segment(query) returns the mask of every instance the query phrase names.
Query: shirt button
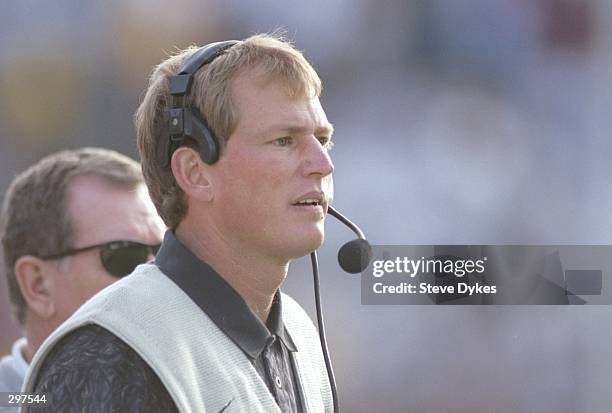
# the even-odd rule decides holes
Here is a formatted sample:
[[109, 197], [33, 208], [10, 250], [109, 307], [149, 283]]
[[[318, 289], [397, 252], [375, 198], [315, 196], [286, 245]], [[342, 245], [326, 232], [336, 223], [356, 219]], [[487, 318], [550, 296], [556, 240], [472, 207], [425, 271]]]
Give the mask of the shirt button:
[[282, 384], [281, 379], [278, 375], [275, 378], [275, 384], [276, 384], [278, 388], [282, 388]]

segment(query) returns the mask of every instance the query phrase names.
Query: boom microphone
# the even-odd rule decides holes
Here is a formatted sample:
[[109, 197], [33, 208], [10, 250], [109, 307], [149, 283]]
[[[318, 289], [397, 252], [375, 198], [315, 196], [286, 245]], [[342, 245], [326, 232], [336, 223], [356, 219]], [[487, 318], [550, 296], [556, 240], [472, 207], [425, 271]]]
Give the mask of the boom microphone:
[[371, 247], [368, 241], [364, 239], [355, 239], [344, 244], [340, 249], [338, 253], [338, 260], [339, 264], [344, 271], [353, 274], [358, 274], [365, 270], [369, 264], [372, 254]]
[[339, 264], [344, 271], [353, 274], [361, 273], [370, 263], [372, 256], [372, 249], [363, 232], [359, 227], [332, 207], [328, 205], [328, 213], [352, 230], [358, 237], [358, 238], [344, 244], [340, 249], [338, 255], [338, 260]]

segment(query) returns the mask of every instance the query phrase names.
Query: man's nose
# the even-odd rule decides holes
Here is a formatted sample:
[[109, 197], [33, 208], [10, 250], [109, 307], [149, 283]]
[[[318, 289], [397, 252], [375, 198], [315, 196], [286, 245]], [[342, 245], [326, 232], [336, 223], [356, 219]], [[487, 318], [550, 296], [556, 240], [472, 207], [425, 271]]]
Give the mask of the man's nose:
[[304, 163], [304, 169], [305, 175], [312, 175], [314, 174], [324, 176], [330, 175], [334, 171], [334, 166], [327, 149], [321, 144], [317, 138], [313, 136], [308, 142]]

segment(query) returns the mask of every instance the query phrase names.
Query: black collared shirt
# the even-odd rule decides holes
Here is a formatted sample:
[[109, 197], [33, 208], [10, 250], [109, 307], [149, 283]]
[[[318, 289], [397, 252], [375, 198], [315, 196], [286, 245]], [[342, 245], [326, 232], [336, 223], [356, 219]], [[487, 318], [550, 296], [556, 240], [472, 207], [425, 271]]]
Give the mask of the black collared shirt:
[[[38, 393], [49, 393], [55, 411], [70, 412], [84, 411], [101, 412], [173, 412], [178, 411], [169, 394], [153, 371], [134, 350], [113, 334], [99, 326], [89, 325], [75, 330], [63, 338], [51, 351], [42, 365], [34, 391]], [[266, 324], [259, 320], [239, 294], [209, 266], [196, 257], [168, 230], [156, 260], [156, 265], [186, 293], [232, 341], [247, 355], [275, 398], [282, 412], [303, 412], [303, 405], [290, 353], [297, 350], [282, 321], [281, 294], [277, 292]]]

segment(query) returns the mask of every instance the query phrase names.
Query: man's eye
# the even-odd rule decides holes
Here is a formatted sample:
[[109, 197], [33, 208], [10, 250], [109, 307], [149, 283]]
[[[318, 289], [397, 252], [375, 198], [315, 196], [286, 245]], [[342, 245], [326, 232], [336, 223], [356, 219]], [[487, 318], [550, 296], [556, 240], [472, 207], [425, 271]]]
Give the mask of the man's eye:
[[321, 136], [323, 137], [317, 137], [317, 138], [322, 146], [329, 150], [330, 149], [332, 148], [333, 144], [333, 143], [329, 137]]
[[293, 141], [294, 140], [290, 137], [283, 137], [276, 139], [274, 142], [277, 146], [281, 146], [282, 147], [290, 145]]

